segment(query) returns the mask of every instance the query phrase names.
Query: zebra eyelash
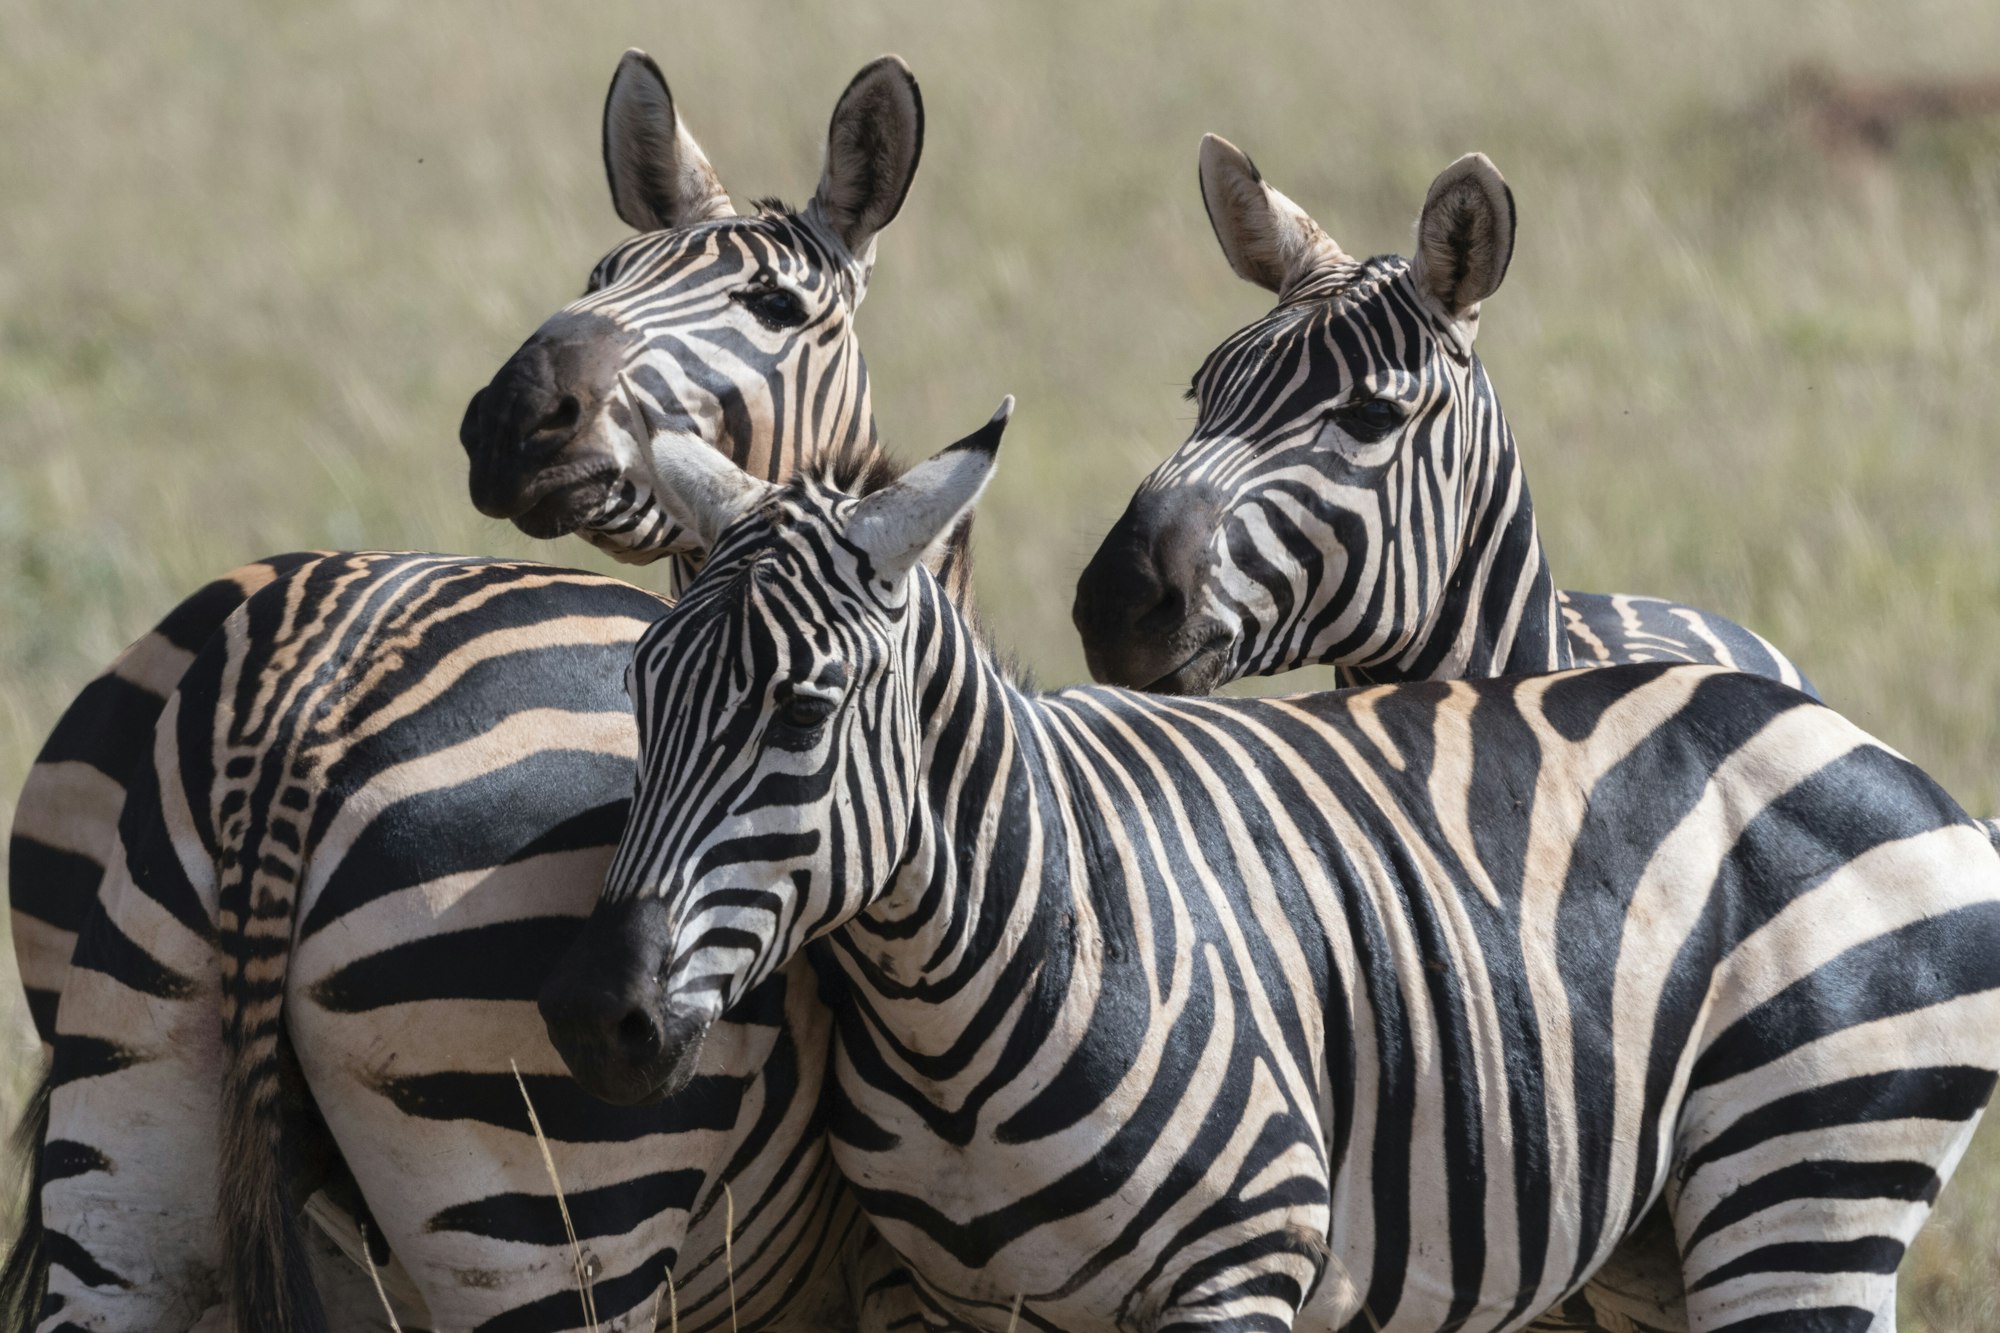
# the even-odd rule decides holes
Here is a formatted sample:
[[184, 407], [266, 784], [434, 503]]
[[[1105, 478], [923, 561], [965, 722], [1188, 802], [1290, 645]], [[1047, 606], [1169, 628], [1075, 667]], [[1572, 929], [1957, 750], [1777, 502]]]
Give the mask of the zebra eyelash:
[[1391, 400], [1378, 397], [1366, 397], [1353, 400], [1327, 411], [1321, 425], [1332, 424], [1357, 443], [1367, 445], [1378, 443], [1401, 428], [1408, 420], [1402, 407]]

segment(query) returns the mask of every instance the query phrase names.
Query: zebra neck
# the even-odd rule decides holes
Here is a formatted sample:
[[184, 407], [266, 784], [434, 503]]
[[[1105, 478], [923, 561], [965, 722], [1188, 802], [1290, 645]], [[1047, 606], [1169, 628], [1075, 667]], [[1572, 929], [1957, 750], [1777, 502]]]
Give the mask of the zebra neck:
[[[1483, 491], [1469, 508], [1467, 525], [1451, 579], [1427, 631], [1391, 661], [1341, 668], [1342, 683], [1354, 685], [1454, 679], [1473, 679], [1564, 670], [1574, 665], [1569, 641], [1563, 630], [1557, 589], [1539, 535], [1532, 501], [1513, 440], [1494, 403], [1494, 465], [1470, 468]], [[1483, 382], [1483, 369], [1473, 369]]]
[[[991, 1026], [979, 1013], [1001, 996], [1039, 990], [1042, 967], [1068, 967], [1076, 894], [1087, 890], [1076, 847], [1067, 777], [1050, 759], [1043, 704], [1013, 683], [982, 647], [977, 633], [935, 580], [925, 579], [913, 600], [906, 647], [913, 669], [908, 685], [918, 709], [919, 750], [895, 785], [910, 793], [912, 818], [903, 857], [886, 891], [852, 923], [838, 952], [852, 984], [899, 1041], [943, 1058], [966, 1033]], [[1008, 829], [1007, 837], [991, 838], [993, 827]]]

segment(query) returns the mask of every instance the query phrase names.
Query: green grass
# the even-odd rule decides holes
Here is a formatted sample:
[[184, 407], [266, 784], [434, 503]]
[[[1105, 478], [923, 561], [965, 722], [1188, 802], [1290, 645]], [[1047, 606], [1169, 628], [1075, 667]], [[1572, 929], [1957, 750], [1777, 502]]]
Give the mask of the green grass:
[[[658, 56], [695, 131], [737, 195], [809, 192], [827, 112], [851, 71], [883, 49], [908, 56], [927, 92], [927, 157], [907, 209], [886, 236], [862, 325], [887, 438], [911, 456], [956, 438], [1009, 390], [1021, 396], [1005, 467], [981, 518], [980, 595], [992, 626], [1051, 682], [1082, 675], [1067, 608], [1074, 576], [1140, 476], [1186, 433], [1180, 389], [1207, 348], [1265, 307], [1215, 252], [1194, 186], [1198, 135], [1227, 134], [1356, 254], [1401, 248], [1429, 177], [1463, 150], [1484, 148], [1515, 185], [1522, 227], [1511, 276], [1487, 308], [1482, 349], [1525, 453], [1556, 570], [1566, 584], [1670, 595], [1740, 617], [1794, 653], [1836, 705], [1929, 768], [1973, 810], [2000, 810], [2000, 452], [1991, 423], [2000, 419], [2000, 123], [1922, 128], [1884, 162], [1828, 163], [1776, 95], [1797, 62], [1886, 78], [1983, 74], [2000, 44], [2000, 8], [1982, 0], [1677, 8], [1556, 3], [1498, 13], [1442, 3], [1387, 6], [889, 5], [113, 4], [95, 0], [0, 0], [0, 668], [0, 790], [15, 791], [37, 744], [74, 690], [184, 591], [224, 567], [281, 548], [359, 545], [521, 553], [598, 566], [582, 545], [537, 545], [469, 509], [454, 432], [466, 398], [620, 235], [599, 174], [596, 114], [619, 50], [638, 43]], [[1905, 1328], [1944, 1331], [1995, 1327], [2000, 1130], [1975, 1151], [1908, 1265]]]

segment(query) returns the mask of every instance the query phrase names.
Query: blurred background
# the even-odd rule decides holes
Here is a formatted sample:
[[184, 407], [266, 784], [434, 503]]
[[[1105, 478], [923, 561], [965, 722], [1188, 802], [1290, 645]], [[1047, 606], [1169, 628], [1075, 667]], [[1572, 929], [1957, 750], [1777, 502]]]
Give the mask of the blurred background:
[[[1559, 583], [1670, 596], [1739, 618], [1789, 650], [1836, 706], [1932, 771], [1975, 813], [2000, 811], [2000, 88], [2000, 4], [1963, 0], [1680, 7], [1559, 2], [1497, 13], [1451, 4], [841, 4], [157, 4], [0, 0], [0, 796], [10, 805], [35, 750], [73, 692], [190, 588], [255, 555], [304, 547], [416, 548], [521, 555], [612, 569], [580, 543], [538, 544], [470, 509], [455, 429], [467, 398], [621, 237], [597, 153], [600, 102], [620, 51], [639, 44], [663, 65], [683, 114], [736, 197], [810, 195], [832, 102], [856, 67], [884, 50], [909, 58], [927, 97], [927, 151], [906, 209], [885, 236], [860, 324], [886, 440], [917, 458], [981, 422], [1004, 391], [1020, 396], [1005, 465], [980, 517], [978, 596], [994, 632], [1052, 684], [1084, 676], [1068, 612], [1075, 575], [1136, 484], [1192, 424], [1180, 392], [1206, 350], [1268, 305], [1220, 259], [1195, 188], [1198, 136], [1222, 132], [1356, 255], [1404, 249], [1428, 180], [1461, 152], [1484, 149], [1514, 186], [1521, 228], [1507, 284], [1486, 306], [1479, 348], [1517, 434]], [[1905, 1268], [1904, 1328], [1953, 1331], [2000, 1327], [2000, 1129], [1985, 1135]], [[34, 1072], [8, 950], [0, 955], [1, 1117]]]

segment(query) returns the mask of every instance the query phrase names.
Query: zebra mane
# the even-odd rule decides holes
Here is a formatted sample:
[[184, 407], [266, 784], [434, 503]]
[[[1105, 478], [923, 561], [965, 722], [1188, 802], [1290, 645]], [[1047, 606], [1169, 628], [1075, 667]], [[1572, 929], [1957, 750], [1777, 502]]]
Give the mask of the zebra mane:
[[1287, 293], [1281, 305], [1288, 308], [1304, 304], [1331, 301], [1335, 303], [1333, 313], [1337, 313], [1376, 294], [1385, 285], [1409, 271], [1410, 261], [1402, 255], [1388, 253], [1373, 256], [1364, 260], [1348, 260], [1328, 266], [1321, 272], [1303, 281]]
[[764, 196], [752, 200], [752, 207], [758, 216], [796, 215], [799, 211], [776, 196]]

